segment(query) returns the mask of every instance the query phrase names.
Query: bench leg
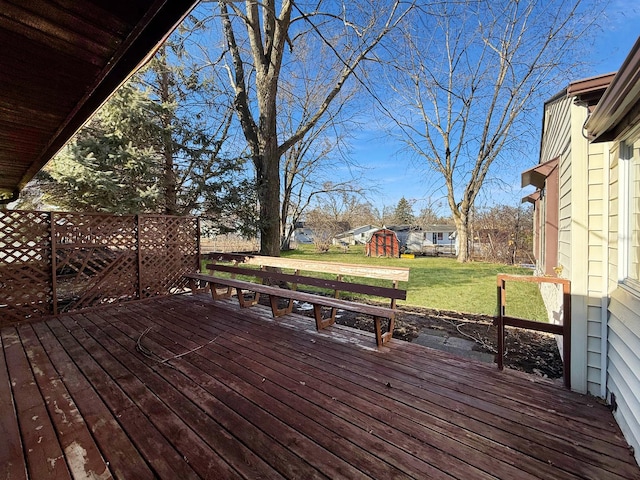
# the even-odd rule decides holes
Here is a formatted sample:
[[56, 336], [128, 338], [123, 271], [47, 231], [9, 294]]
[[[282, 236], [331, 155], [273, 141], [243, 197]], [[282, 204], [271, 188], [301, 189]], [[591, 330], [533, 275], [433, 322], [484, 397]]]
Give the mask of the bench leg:
[[252, 298], [247, 300], [241, 288], [237, 288], [237, 294], [239, 302], [241, 308], [245, 308], [250, 307], [258, 303], [260, 296], [260, 292], [254, 292]]
[[393, 317], [389, 318], [389, 329], [386, 333], [382, 333], [381, 322], [383, 317], [374, 316], [374, 327], [376, 339], [376, 343], [378, 347], [382, 346], [390, 341], [392, 337], [395, 322]]
[[318, 331], [331, 325], [335, 324], [335, 317], [337, 309], [333, 308], [331, 315], [328, 319], [323, 318], [322, 311], [322, 306], [317, 304], [313, 304], [314, 311], [314, 315], [316, 323], [316, 327]]
[[206, 292], [209, 290], [209, 284], [205, 283], [203, 287], [199, 285], [203, 283], [199, 281], [194, 280], [196, 279], [189, 278], [188, 281], [188, 287], [191, 291], [191, 294]]
[[287, 299], [289, 304], [284, 308], [279, 308], [279, 299], [285, 297], [280, 297], [273, 295], [269, 295], [273, 317], [279, 317], [288, 314], [292, 312], [294, 303], [292, 299]]
[[225, 287], [226, 289], [227, 290], [222, 293], [218, 292], [218, 288], [215, 283], [211, 282], [209, 282], [209, 284], [213, 300], [217, 300], [226, 299], [230, 298], [232, 296], [233, 290], [231, 287]]

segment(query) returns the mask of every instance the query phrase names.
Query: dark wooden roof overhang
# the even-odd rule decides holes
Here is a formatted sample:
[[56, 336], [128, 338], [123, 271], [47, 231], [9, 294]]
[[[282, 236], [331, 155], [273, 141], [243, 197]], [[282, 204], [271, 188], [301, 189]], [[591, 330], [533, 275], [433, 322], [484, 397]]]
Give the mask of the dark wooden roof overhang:
[[7, 203], [16, 198], [20, 190], [73, 135], [95, 111], [149, 56], [182, 20], [195, 4], [195, 0], [44, 0], [22, 1], [0, 0], [0, 203]]
[[570, 83], [566, 91], [567, 97], [575, 97], [575, 101], [588, 107], [590, 111], [595, 107], [601, 98], [615, 76], [615, 72], [607, 74], [580, 80]]
[[546, 179], [558, 165], [559, 157], [553, 159], [527, 170], [521, 174], [521, 187], [525, 187], [529, 185], [533, 185], [538, 189], [543, 189]]
[[525, 196], [521, 199], [521, 203], [530, 203], [535, 204], [541, 197], [542, 191], [540, 190], [536, 190], [536, 191], [530, 194]]
[[609, 141], [623, 137], [632, 128], [640, 123], [640, 36], [636, 41], [630, 52], [600, 100], [585, 126], [590, 139], [594, 142], [600, 142]]

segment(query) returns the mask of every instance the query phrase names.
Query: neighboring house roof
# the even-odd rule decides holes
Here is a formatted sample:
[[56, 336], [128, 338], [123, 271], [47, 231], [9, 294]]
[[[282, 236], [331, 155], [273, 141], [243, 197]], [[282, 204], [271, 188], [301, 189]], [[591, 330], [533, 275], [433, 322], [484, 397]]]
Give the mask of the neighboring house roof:
[[20, 190], [59, 150], [113, 92], [164, 40], [197, 2], [193, 0], [135, 0], [76, 0], [72, 1], [42, 0], [35, 2], [11, 2], [0, 0], [0, 129], [0, 203], [7, 203], [16, 198]]
[[456, 227], [453, 225], [445, 225], [435, 224], [433, 225], [428, 225], [421, 229], [422, 231], [430, 233], [433, 232], [437, 233], [441, 232], [444, 233], [448, 232], [452, 232], [456, 230]]
[[587, 121], [585, 126], [590, 138], [595, 142], [603, 142], [624, 136], [626, 132], [640, 123], [640, 37], [639, 37], [619, 70], [611, 82], [594, 111]]
[[388, 226], [383, 226], [383, 229], [386, 229], [391, 230], [395, 232], [400, 232], [414, 230], [420, 230], [418, 229], [420, 228], [409, 225], [386, 225]]
[[344, 238], [363, 233], [366, 233], [370, 231], [378, 230], [380, 227], [375, 226], [371, 225], [364, 225], [338, 234], [334, 237], [337, 239]]

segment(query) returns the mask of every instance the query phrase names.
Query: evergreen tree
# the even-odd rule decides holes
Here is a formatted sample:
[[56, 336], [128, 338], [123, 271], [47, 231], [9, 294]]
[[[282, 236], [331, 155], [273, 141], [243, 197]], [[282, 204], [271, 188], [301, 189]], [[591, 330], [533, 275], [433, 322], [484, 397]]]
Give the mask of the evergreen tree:
[[39, 177], [45, 203], [51, 204], [66, 210], [117, 213], [153, 212], [158, 210], [160, 195], [157, 185], [161, 174], [159, 159], [154, 143], [154, 126], [152, 120], [155, 116], [157, 106], [142, 92], [130, 85], [125, 85], [108, 101], [100, 111], [48, 165]]
[[411, 205], [403, 196], [399, 201], [397, 205], [394, 213], [395, 221], [400, 224], [410, 225], [414, 223], [415, 219]]

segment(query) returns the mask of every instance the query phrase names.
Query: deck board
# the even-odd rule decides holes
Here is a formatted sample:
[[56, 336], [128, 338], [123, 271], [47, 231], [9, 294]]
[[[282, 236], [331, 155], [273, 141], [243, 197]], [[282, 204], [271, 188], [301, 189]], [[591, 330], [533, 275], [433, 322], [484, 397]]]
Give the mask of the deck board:
[[[564, 390], [558, 383], [463, 359], [424, 347], [395, 340], [388, 346], [376, 350], [374, 335], [335, 325], [316, 333], [311, 319], [293, 314], [274, 320], [263, 306], [241, 309], [232, 301], [213, 302], [207, 295], [167, 297], [84, 312], [2, 330], [3, 353], [0, 357], [0, 478], [173, 478], [300, 478], [587, 479], [639, 479], [640, 472], [609, 411], [595, 399]], [[147, 357], [135, 349], [137, 340], [152, 354]]]
[[26, 478], [26, 461], [23, 450], [17, 414], [12, 392], [12, 385], [9, 376], [7, 363], [5, 359], [6, 352], [9, 348], [9, 343], [4, 339], [9, 336], [11, 331], [7, 329], [7, 333], [0, 336], [0, 342], [3, 346], [3, 353], [0, 357], [0, 413], [0, 438], [4, 439], [2, 447], [0, 450], [0, 478], [10, 479], [19, 479]]

